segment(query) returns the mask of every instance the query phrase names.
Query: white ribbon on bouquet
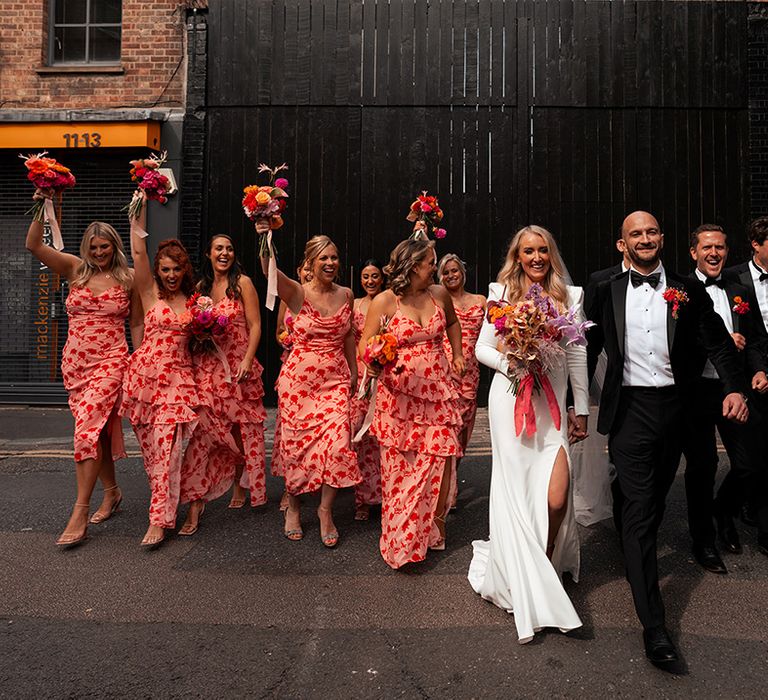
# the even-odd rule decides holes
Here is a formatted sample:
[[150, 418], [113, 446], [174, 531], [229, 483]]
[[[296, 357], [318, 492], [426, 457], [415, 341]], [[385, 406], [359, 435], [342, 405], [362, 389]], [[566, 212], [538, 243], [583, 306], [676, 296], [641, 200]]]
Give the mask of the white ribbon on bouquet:
[[[359, 443], [368, 431], [372, 423], [375, 413], [376, 396], [377, 386], [377, 377], [370, 377], [370, 397], [369, 406], [364, 419], [362, 426], [353, 438], [352, 443]], [[359, 387], [357, 397], [359, 399], [363, 399], [368, 391], [367, 383], [369, 378], [367, 368], [365, 368], [362, 380]]]
[[53, 245], [55, 249], [60, 251], [64, 249], [64, 243], [59, 224], [58, 223], [55, 212], [55, 208], [52, 199], [46, 198], [43, 205], [45, 221], [49, 223], [51, 229], [53, 241]]
[[265, 304], [267, 309], [273, 310], [278, 296], [277, 267], [275, 253], [272, 242], [272, 232], [271, 228], [267, 234], [267, 243], [270, 254], [268, 264], [267, 287]]

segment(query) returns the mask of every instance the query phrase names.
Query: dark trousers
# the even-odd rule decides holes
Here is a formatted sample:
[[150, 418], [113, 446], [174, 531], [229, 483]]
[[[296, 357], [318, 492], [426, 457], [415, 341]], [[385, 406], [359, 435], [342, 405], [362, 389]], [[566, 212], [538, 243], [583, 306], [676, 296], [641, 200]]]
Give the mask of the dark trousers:
[[730, 462], [730, 469], [718, 492], [717, 508], [729, 515], [736, 515], [745, 498], [756, 482], [758, 468], [757, 457], [757, 421], [755, 417], [742, 426], [724, 418], [722, 414], [722, 404], [724, 396], [720, 380], [702, 378], [685, 392], [685, 427], [683, 452], [686, 458], [685, 484], [688, 509], [689, 530], [695, 546], [715, 546], [714, 512], [715, 508], [714, 489], [718, 460], [715, 429], [719, 432]]
[[657, 533], [664, 513], [666, 496], [674, 479], [682, 451], [682, 402], [675, 387], [659, 389], [634, 387], [622, 387], [617, 414], [609, 438], [609, 453], [615, 466], [621, 494], [621, 530], [627, 579], [630, 585], [637, 614], [644, 629], [664, 624], [665, 614], [658, 581], [657, 556]]

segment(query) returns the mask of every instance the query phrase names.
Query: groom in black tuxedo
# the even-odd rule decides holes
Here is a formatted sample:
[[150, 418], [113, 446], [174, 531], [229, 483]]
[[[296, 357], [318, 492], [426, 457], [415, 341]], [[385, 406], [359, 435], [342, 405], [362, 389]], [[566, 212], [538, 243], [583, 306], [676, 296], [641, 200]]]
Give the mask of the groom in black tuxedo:
[[630, 214], [622, 223], [622, 236], [631, 265], [630, 270], [597, 285], [591, 318], [598, 326], [591, 335], [588, 354], [595, 359], [604, 348], [607, 354], [607, 370], [600, 403], [598, 431], [609, 436], [609, 452], [616, 469], [622, 497], [621, 527], [626, 572], [638, 616], [643, 626], [646, 656], [657, 666], [671, 670], [679, 658], [665, 626], [665, 613], [658, 582], [657, 559], [657, 533], [664, 511], [666, 495], [674, 479], [682, 451], [683, 407], [682, 390], [700, 377], [702, 368], [690, 359], [700, 356], [700, 346], [705, 349], [723, 383], [725, 397], [722, 403], [723, 416], [742, 423], [749, 417], [745, 399], [746, 384], [741, 374], [734, 344], [703, 285], [665, 270], [659, 259], [664, 239], [658, 223], [650, 213], [640, 211]]

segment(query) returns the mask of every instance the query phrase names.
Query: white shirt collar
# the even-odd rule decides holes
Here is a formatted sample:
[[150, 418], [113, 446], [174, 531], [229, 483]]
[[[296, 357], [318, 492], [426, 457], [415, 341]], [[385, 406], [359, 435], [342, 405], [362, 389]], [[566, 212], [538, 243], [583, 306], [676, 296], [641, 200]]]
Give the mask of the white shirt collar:
[[[695, 273], [697, 277], [700, 281], [705, 282], [709, 278], [697, 268], [696, 267], [695, 272]], [[722, 279], [722, 274], [713, 279], [718, 280]]]

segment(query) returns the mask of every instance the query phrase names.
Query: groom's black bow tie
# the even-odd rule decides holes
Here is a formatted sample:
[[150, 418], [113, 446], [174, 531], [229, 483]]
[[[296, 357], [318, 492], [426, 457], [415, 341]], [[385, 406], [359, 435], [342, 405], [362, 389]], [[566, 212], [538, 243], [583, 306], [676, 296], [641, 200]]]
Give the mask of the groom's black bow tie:
[[[724, 289], [725, 283], [721, 277], [713, 278], [707, 277], [704, 282], [705, 287], [708, 287], [714, 285], [718, 286], [720, 289]], [[767, 279], [768, 278], [768, 274], [766, 274]]]
[[634, 270], [630, 270], [630, 277], [633, 287], [638, 287], [647, 282], [652, 288], [656, 288], [660, 281], [661, 273], [654, 273], [647, 275], [643, 275]]

